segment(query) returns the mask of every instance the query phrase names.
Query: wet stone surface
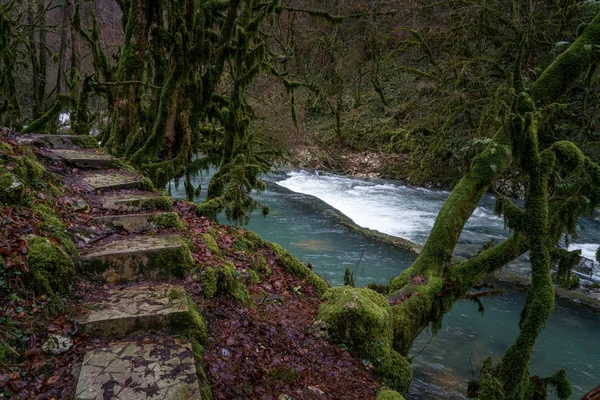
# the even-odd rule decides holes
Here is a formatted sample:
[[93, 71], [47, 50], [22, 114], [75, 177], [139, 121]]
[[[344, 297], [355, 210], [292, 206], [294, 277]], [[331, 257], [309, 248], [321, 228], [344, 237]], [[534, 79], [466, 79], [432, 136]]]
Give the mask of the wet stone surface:
[[124, 341], [112, 343], [90, 351], [85, 355], [77, 386], [75, 399], [84, 400], [125, 399], [129, 400], [146, 399], [166, 400], [185, 399], [200, 399], [199, 389], [191, 345], [188, 341], [180, 339], [166, 339], [154, 340], [150, 338], [135, 342]]
[[107, 172], [90, 173], [86, 174], [83, 179], [85, 183], [98, 190], [123, 189], [132, 189], [140, 187], [140, 182], [138, 178], [132, 175], [122, 172], [113, 172], [105, 171]]
[[184, 314], [188, 312], [188, 305], [184, 287], [166, 284], [145, 284], [130, 287], [116, 288], [96, 293], [85, 307], [89, 310], [88, 314], [79, 318], [79, 322], [84, 326], [88, 335], [93, 336], [116, 338], [121, 338], [132, 332], [139, 330], [160, 328], [168, 326], [170, 318], [179, 314]]
[[104, 224], [110, 227], [115, 228], [123, 229], [129, 232], [142, 232], [156, 229], [157, 225], [152, 221], [158, 214], [149, 213], [151, 214], [135, 214], [119, 215], [98, 217], [93, 219], [97, 223]]
[[180, 235], [151, 236], [146, 235], [130, 237], [96, 246], [80, 258], [80, 262], [83, 271], [98, 274], [105, 281], [110, 284], [118, 282], [131, 281], [138, 281], [142, 279], [158, 280], [172, 276], [173, 271], [168, 269], [169, 265], [165, 265], [161, 258], [166, 255], [171, 258], [173, 251], [186, 250], [186, 245]]
[[113, 161], [112, 157], [106, 154], [93, 150], [83, 150], [61, 149], [55, 149], [50, 152], [62, 158], [69, 163], [81, 168], [108, 168], [112, 165]]
[[100, 197], [99, 200], [102, 208], [108, 210], [126, 212], [133, 212], [138, 211], [144, 208], [143, 203], [156, 199], [158, 195], [152, 192], [124, 192], [122, 193], [116, 193]]
[[180, 235], [166, 235], [164, 236], [135, 236], [121, 240], [117, 240], [98, 247], [91, 252], [82, 257], [83, 259], [119, 254], [141, 253], [159, 251], [165, 249], [177, 248], [185, 245]]

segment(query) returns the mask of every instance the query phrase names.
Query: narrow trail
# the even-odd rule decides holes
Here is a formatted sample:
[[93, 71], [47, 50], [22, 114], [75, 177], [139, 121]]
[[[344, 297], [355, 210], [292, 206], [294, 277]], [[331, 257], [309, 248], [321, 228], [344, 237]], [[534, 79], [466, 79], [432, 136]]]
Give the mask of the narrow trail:
[[[134, 172], [116, 168], [119, 162], [99, 150], [78, 148], [72, 141], [77, 136], [57, 135], [32, 135], [28, 139], [42, 143], [41, 152], [50, 159], [59, 160], [74, 168], [69, 180], [91, 194], [89, 198], [93, 222], [120, 228], [135, 234], [122, 238], [112, 234], [81, 249], [80, 265], [83, 272], [96, 280], [118, 285], [99, 287], [88, 294], [89, 299], [82, 308], [87, 312], [76, 317], [89, 339], [89, 347], [83, 359], [75, 392], [75, 400], [108, 399], [174, 399], [201, 398], [191, 339], [167, 334], [162, 328], [183, 328], [193, 325], [195, 316], [188, 303], [188, 296], [184, 287], [160, 282], [182, 276], [185, 265], [177, 265], [165, 260], [173, 257], [182, 264], [192, 261], [190, 251], [180, 234], [159, 232], [157, 221], [168, 218], [164, 198], [149, 188], [149, 184]], [[151, 331], [161, 331], [161, 335], [147, 335]]]
[[322, 294], [329, 285], [284, 249], [240, 228], [216, 224], [196, 214], [194, 203], [174, 200], [164, 192], [155, 190], [150, 182], [133, 168], [95, 148], [81, 148], [75, 135], [17, 135], [18, 143], [33, 147], [48, 171], [60, 177], [77, 213], [71, 216], [78, 223], [69, 228], [79, 250], [76, 294], [78, 305], [74, 318], [76, 350], [66, 353], [76, 360], [68, 378], [75, 400], [151, 399], [375, 399], [382, 386], [371, 364], [345, 348], [329, 343], [323, 329], [314, 324]]

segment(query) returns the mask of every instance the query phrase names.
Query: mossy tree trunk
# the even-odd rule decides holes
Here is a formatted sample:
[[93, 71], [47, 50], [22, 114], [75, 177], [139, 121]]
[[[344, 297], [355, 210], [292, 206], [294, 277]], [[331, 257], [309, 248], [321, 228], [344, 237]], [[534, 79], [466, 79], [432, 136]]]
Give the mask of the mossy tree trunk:
[[[495, 271], [528, 250], [531, 254], [532, 282], [521, 320], [519, 337], [495, 368], [487, 361], [481, 379], [470, 387], [470, 395], [482, 399], [531, 399], [545, 398], [547, 385], [555, 385], [560, 398], [569, 398], [571, 389], [562, 371], [549, 378], [529, 378], [529, 362], [534, 344], [553, 308], [554, 290], [550, 273], [557, 243], [565, 233], [573, 234], [579, 214], [600, 204], [600, 168], [587, 158], [571, 142], [558, 142], [542, 152], [538, 143], [536, 109], [541, 109], [558, 100], [587, 69], [600, 58], [600, 53], [595, 50], [600, 44], [600, 15], [598, 15], [572, 45], [552, 63], [527, 92], [515, 96], [512, 115], [497, 132], [486, 150], [474, 158], [470, 170], [456, 186], [440, 211], [426, 244], [413, 265], [391, 281], [390, 292], [387, 297], [393, 322], [393, 350], [407, 359], [415, 337], [431, 323], [434, 333], [440, 327], [443, 316], [450, 310], [455, 302], [465, 298], [473, 287], [487, 274]], [[453, 265], [452, 255], [463, 228], [483, 196], [514, 161], [524, 176], [527, 187], [524, 210], [519, 208], [500, 196], [498, 209], [505, 217], [508, 227], [514, 230], [513, 236], [493, 248], [483, 251], [464, 263]], [[329, 312], [320, 314], [328, 322], [335, 321]], [[404, 391], [409, 387], [399, 380], [396, 388]], [[338, 301], [331, 295], [326, 303]]]
[[[134, 81], [140, 81], [144, 68], [148, 26], [147, 14], [148, 10], [148, 0], [132, 0], [128, 8], [123, 10], [126, 19], [125, 32], [125, 43], [122, 49], [116, 74], [117, 82]], [[138, 120], [140, 109], [141, 90], [138, 84], [124, 84], [116, 87], [114, 98], [110, 135], [107, 141], [107, 147], [118, 155], [123, 155], [127, 137], [138, 132]]]

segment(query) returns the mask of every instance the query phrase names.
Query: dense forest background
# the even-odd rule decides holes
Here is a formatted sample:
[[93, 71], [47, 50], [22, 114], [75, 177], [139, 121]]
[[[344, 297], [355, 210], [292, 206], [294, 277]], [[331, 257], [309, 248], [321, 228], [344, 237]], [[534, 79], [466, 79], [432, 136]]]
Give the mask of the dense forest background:
[[[247, 101], [256, 110], [251, 127], [270, 149], [291, 150], [297, 163], [344, 172], [364, 172], [351, 164], [352, 154], [363, 154], [363, 169], [386, 177], [399, 178], [418, 184], [453, 184], [469, 169], [469, 159], [482, 150], [509, 111], [515, 76], [527, 83], [534, 81], [548, 64], [574, 40], [579, 24], [590, 21], [600, 8], [600, 1], [561, 1], [339, 1], [329, 2], [297, 0], [284, 2], [274, 19], [261, 27], [260, 34], [268, 45], [271, 61], [292, 85], [281, 85], [281, 78], [269, 73], [262, 74], [246, 88]], [[28, 0], [12, 6], [13, 21], [23, 22], [13, 40], [21, 41], [17, 55], [5, 53], [4, 66], [11, 63], [17, 66], [14, 92], [21, 109], [20, 121], [25, 124], [37, 118], [53, 107], [63, 93], [76, 100], [80, 96], [87, 77], [94, 73], [94, 49], [93, 35], [97, 35], [108, 65], [115, 69], [119, 59], [119, 50], [123, 43], [122, 12], [116, 1], [106, 0], [89, 2]], [[571, 139], [595, 159], [600, 154], [597, 100], [596, 68], [592, 67], [562, 101], [543, 108], [542, 136], [551, 142], [558, 137]], [[87, 100], [91, 110], [88, 123], [97, 131], [108, 129], [106, 100], [96, 90]], [[226, 94], [232, 87], [231, 74], [225, 73], [217, 91]], [[3, 91], [3, 120], [8, 123], [6, 112], [10, 91]], [[90, 80], [100, 82], [103, 78], [95, 76]], [[282, 155], [275, 150], [269, 157]]]

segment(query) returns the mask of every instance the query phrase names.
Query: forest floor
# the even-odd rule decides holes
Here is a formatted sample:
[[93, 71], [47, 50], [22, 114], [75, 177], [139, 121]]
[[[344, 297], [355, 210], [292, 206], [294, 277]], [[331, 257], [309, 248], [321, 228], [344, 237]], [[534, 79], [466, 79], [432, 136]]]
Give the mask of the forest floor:
[[[196, 215], [192, 202], [176, 201], [173, 208], [186, 228], [177, 232], [193, 242], [194, 269], [182, 279], [170, 278], [167, 283], [182, 285], [192, 297], [207, 321], [208, 339], [204, 348], [204, 367], [215, 399], [259, 398], [264, 399], [374, 399], [380, 386], [371, 365], [342, 347], [329, 344], [325, 334], [313, 324], [319, 305], [319, 297], [311, 286], [288, 271], [277, 253], [267, 248], [248, 251], [238, 241], [243, 229], [216, 224]], [[43, 149], [23, 145], [3, 132], [0, 141], [10, 145], [18, 156], [32, 150], [46, 168], [45, 180], [29, 187], [23, 204], [16, 206], [0, 203], [0, 254], [4, 263], [0, 277], [0, 398], [30, 399], [69, 398], [77, 383], [77, 371], [86, 351], [101, 344], [102, 340], [88, 337], [77, 321], [85, 303], [100, 297], [112, 287], [79, 269], [70, 292], [47, 296], [38, 296], [28, 277], [28, 238], [35, 235], [48, 237], [55, 241], [57, 231], [70, 237], [81, 255], [96, 244], [125, 239], [133, 233], [96, 223], [92, 219], [108, 213], [96, 206], [98, 191], [81, 186], [76, 176], [79, 170], [45, 154]], [[213, 297], [206, 296], [202, 276], [204, 267], [220, 268], [226, 264], [235, 266], [235, 273], [244, 289], [242, 293], [218, 293]], [[42, 346], [52, 334], [67, 336], [74, 342], [69, 350], [57, 355], [47, 354]], [[155, 342], [162, 332], [140, 333], [136, 340], [145, 343]], [[38, 211], [40, 205], [51, 207], [59, 222], [58, 226]], [[265, 264], [265, 272], [256, 280], [251, 268], [258, 263]], [[10, 157], [1, 157], [7, 170], [12, 168]], [[216, 248], [205, 240], [208, 234], [216, 241]], [[166, 234], [175, 229], [158, 229], [157, 234]], [[104, 399], [112, 397], [105, 391]]]

